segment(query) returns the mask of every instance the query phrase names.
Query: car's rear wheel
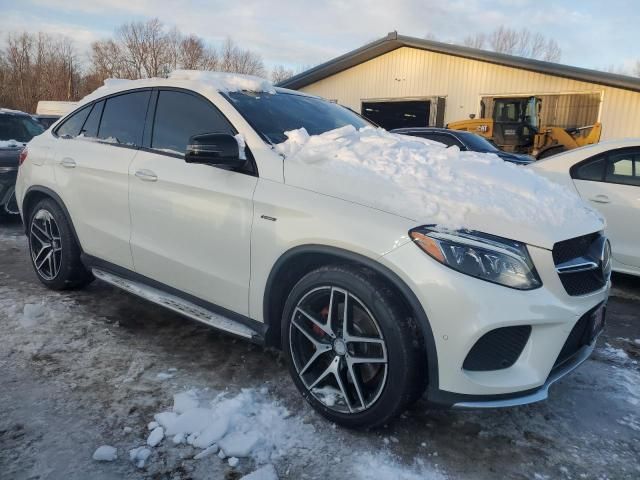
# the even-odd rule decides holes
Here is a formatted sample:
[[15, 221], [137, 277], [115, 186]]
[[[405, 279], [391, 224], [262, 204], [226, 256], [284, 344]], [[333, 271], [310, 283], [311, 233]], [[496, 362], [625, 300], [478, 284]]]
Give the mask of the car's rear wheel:
[[290, 372], [298, 389], [315, 409], [330, 420], [347, 427], [374, 427], [384, 424], [402, 411], [413, 398], [415, 389], [415, 373], [419, 356], [406, 313], [383, 283], [368, 272], [355, 267], [341, 266], [326, 266], [309, 273], [296, 284], [286, 302], [283, 319], [282, 344], [288, 360]]
[[93, 276], [83, 265], [80, 258], [81, 250], [74, 237], [68, 221], [62, 210], [54, 200], [48, 198], [39, 201], [29, 213], [28, 236], [31, 261], [34, 269], [40, 281], [48, 287], [55, 290], [61, 290], [81, 287], [93, 281]]

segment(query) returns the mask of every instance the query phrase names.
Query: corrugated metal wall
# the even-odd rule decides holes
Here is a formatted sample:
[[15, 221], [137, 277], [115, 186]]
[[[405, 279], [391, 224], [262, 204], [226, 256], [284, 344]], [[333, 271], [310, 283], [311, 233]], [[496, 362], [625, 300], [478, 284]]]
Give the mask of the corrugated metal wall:
[[[374, 100], [446, 96], [445, 122], [466, 119], [471, 114], [479, 115], [481, 98], [508, 95], [551, 95], [549, 99], [556, 102], [556, 112], [569, 111], [569, 106], [559, 104], [570, 100], [563, 94], [576, 93], [589, 93], [590, 102], [595, 98], [602, 98], [600, 109], [600, 120], [603, 124], [602, 139], [640, 137], [640, 93], [523, 70], [479, 61], [406, 47], [398, 49], [302, 88], [306, 92], [335, 100], [359, 112], [363, 100]], [[558, 122], [580, 121], [580, 115], [576, 114], [576, 119], [564, 118], [559, 113]], [[587, 107], [584, 114], [585, 118], [591, 115]], [[555, 95], [560, 95], [557, 100], [552, 100]]]

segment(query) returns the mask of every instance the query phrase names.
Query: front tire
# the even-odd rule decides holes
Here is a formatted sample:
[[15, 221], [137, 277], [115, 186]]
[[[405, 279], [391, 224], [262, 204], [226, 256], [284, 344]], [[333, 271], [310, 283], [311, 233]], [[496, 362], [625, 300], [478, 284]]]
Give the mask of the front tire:
[[75, 239], [72, 229], [65, 214], [57, 203], [51, 199], [47, 198], [39, 201], [29, 213], [28, 222], [28, 235], [30, 256], [32, 265], [39, 280], [50, 289], [59, 290], [79, 288], [85, 286], [93, 280], [93, 276], [83, 265], [80, 258], [81, 250]]
[[415, 397], [417, 372], [421, 371], [418, 364], [420, 358], [419, 343], [415, 341], [410, 319], [404, 308], [394, 297], [389, 288], [369, 271], [351, 266], [325, 266], [308, 273], [293, 288], [285, 304], [282, 322], [282, 344], [295, 385], [312, 407], [329, 420], [349, 428], [376, 427], [384, 424], [400, 413]]

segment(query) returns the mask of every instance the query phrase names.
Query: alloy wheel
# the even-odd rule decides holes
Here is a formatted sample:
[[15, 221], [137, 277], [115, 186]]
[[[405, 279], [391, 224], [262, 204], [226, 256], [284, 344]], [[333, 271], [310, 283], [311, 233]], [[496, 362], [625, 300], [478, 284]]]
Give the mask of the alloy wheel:
[[49, 281], [55, 279], [60, 270], [62, 255], [62, 248], [60, 232], [57, 224], [52, 214], [47, 210], [41, 209], [32, 217], [29, 238], [31, 254], [34, 266], [38, 274], [44, 279]]
[[295, 369], [300, 379], [310, 394], [327, 408], [338, 413], [349, 414], [364, 411], [374, 404], [382, 392], [386, 383], [388, 366], [387, 347], [379, 325], [367, 307], [356, 296], [344, 289], [333, 286], [324, 286], [313, 289], [303, 296], [294, 309], [289, 328], [289, 345]]

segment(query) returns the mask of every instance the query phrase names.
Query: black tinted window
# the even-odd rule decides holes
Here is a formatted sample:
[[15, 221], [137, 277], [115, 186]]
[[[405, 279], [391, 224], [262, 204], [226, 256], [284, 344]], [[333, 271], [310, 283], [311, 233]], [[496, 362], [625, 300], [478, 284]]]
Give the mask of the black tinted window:
[[137, 146], [141, 146], [146, 113], [150, 95], [150, 91], [143, 91], [139, 92], [134, 92], [113, 97], [107, 99], [102, 116], [98, 134], [98, 138], [111, 142], [128, 145]]
[[214, 106], [204, 99], [187, 93], [172, 91], [160, 91], [155, 115], [151, 147], [155, 149], [179, 153], [185, 153], [189, 138], [195, 135], [207, 133], [234, 133], [230, 125]]
[[461, 146], [461, 145], [453, 136], [444, 134], [432, 133], [429, 133], [422, 135], [425, 138], [445, 144], [446, 146], [450, 146], [454, 145]]
[[94, 105], [84, 124], [80, 133], [87, 137], [97, 137], [99, 123], [105, 101], [100, 101]]
[[607, 165], [607, 170], [605, 180], [612, 183], [620, 183], [632, 185], [640, 185], [640, 155], [633, 152], [627, 152], [609, 156], [609, 161]]
[[595, 159], [581, 165], [575, 170], [573, 177], [577, 179], [595, 181], [602, 181], [604, 176], [604, 172], [606, 161], [606, 157], [602, 157]]
[[283, 143], [287, 138], [284, 132], [304, 127], [310, 135], [317, 135], [347, 125], [351, 125], [359, 129], [372, 124], [349, 109], [319, 98], [285, 93], [270, 94], [268, 93], [232, 92], [227, 95], [235, 107], [262, 136], [272, 143]]
[[44, 130], [42, 126], [32, 118], [26, 115], [22, 115], [0, 114], [0, 140], [16, 140], [14, 141], [25, 143], [29, 141], [35, 136], [41, 134]]
[[64, 121], [64, 123], [58, 128], [56, 132], [58, 136], [72, 138], [77, 136], [91, 110], [91, 105], [83, 108]]

